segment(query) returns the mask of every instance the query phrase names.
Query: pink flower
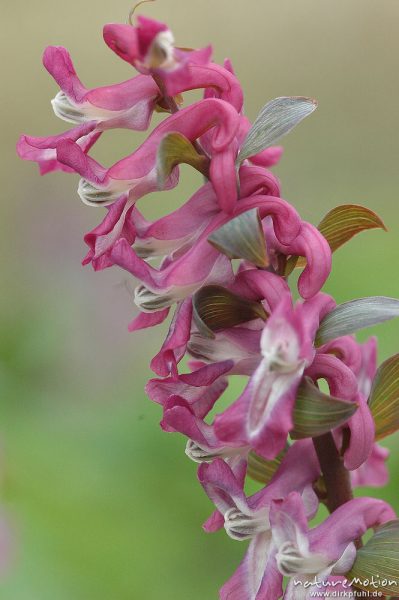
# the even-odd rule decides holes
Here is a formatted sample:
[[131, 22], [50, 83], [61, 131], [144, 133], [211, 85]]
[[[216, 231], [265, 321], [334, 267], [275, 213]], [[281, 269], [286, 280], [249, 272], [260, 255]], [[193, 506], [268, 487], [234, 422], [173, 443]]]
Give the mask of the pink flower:
[[184, 72], [189, 64], [207, 64], [211, 58], [212, 48], [208, 47], [197, 51], [183, 50], [175, 47], [174, 37], [167, 25], [140, 15], [137, 19], [138, 25], [134, 26], [121, 24], [106, 24], [103, 33], [105, 42], [120, 57], [131, 64], [138, 70], [143, 73], [159, 72], [163, 74], [177, 74], [180, 70]]
[[247, 443], [265, 458], [272, 459], [283, 449], [289, 432], [293, 426], [292, 414], [297, 390], [306, 367], [312, 363], [315, 353], [313, 346], [313, 340], [323, 305], [330, 305], [330, 298], [322, 295], [312, 302], [312, 308], [299, 304], [293, 307], [290, 295], [286, 293], [265, 324], [260, 341], [261, 360], [240, 398], [223, 413], [215, 418], [215, 432], [220, 439], [226, 441], [240, 440]]
[[183, 73], [181, 71], [179, 77], [166, 77], [164, 81], [167, 94], [173, 97], [186, 91], [193, 89], [205, 89], [204, 98], [219, 98], [229, 103], [240, 113], [243, 106], [243, 94], [241, 86], [238, 80], [232, 72], [225, 66], [223, 67], [212, 62], [205, 64], [188, 64]]
[[[158, 188], [157, 169], [156, 163], [158, 146], [163, 137], [170, 132], [179, 132], [193, 142], [210, 128], [214, 128], [213, 139], [213, 157], [210, 176], [221, 205], [229, 209], [235, 198], [226, 197], [225, 179], [230, 181], [233, 173], [235, 156], [231, 147], [238, 125], [238, 114], [227, 102], [215, 99], [208, 99], [196, 103], [169, 117], [158, 126], [141, 146], [132, 154], [119, 161], [109, 169], [103, 167], [93, 159], [86, 156], [77, 145], [70, 141], [59, 143], [57, 149], [58, 159], [83, 177], [79, 185], [78, 193], [84, 202], [91, 205], [110, 204], [125, 194], [129, 194], [129, 200], [132, 205], [138, 198]], [[176, 185], [178, 180], [174, 175], [169, 178], [168, 187]]]
[[205, 422], [204, 419], [196, 415], [194, 410], [187, 400], [177, 395], [174, 395], [169, 398], [164, 406], [164, 413], [161, 425], [164, 430], [170, 432], [178, 432], [188, 437], [186, 453], [189, 458], [198, 463], [206, 462], [210, 462], [215, 458], [224, 458], [230, 465], [233, 468], [237, 461], [245, 460], [249, 450], [249, 446], [231, 445], [225, 444], [218, 439], [214, 431], [214, 427]]
[[38, 162], [41, 175], [57, 169], [73, 173], [72, 168], [58, 161], [56, 150], [58, 143], [67, 140], [77, 142], [85, 155], [106, 128], [127, 128], [137, 130], [143, 130], [147, 128], [160, 92], [158, 87], [151, 77], [140, 75], [122, 83], [88, 90], [78, 78], [69, 54], [65, 48], [50, 46], [44, 51], [43, 64], [59, 85], [61, 89], [52, 102], [55, 114], [62, 119], [76, 125], [73, 129], [62, 134], [43, 138], [23, 135], [18, 142], [17, 151], [21, 158]]
[[184, 356], [186, 351], [187, 344], [190, 337], [192, 314], [192, 303], [190, 297], [178, 305], [171, 323], [168, 334], [158, 354], [152, 360], [150, 365], [153, 371], [162, 376], [168, 376], [171, 372], [177, 377], [177, 365]]
[[137, 130], [144, 130], [148, 127], [156, 102], [160, 94], [158, 87], [152, 78], [140, 75], [118, 84], [90, 89], [86, 88], [78, 78], [68, 51], [62, 47], [48, 46], [45, 51], [43, 58], [43, 64], [61, 88], [52, 103], [55, 114], [62, 119], [69, 122], [78, 124], [88, 121], [96, 121], [99, 129], [120, 128], [127, 128]]
[[[157, 270], [140, 257], [130, 246], [125, 239], [121, 239], [111, 248], [110, 257], [113, 262], [126, 270], [139, 279], [144, 287], [139, 288], [135, 300], [137, 305], [145, 311], [158, 310], [186, 297], [206, 283], [216, 283], [228, 284], [233, 278], [230, 260], [213, 247], [208, 241], [209, 235], [214, 231], [229, 221], [230, 216], [219, 211], [208, 223], [206, 227], [195, 240], [182, 251], [170, 256]], [[255, 195], [247, 198], [240, 199], [232, 216], [237, 216], [253, 208], [258, 208], [261, 216], [271, 215], [276, 234], [281, 239], [288, 240], [293, 238], [300, 227], [300, 221], [296, 212], [289, 204], [280, 198], [259, 195]]]
[[238, 479], [226, 463], [219, 459], [210, 464], [203, 463], [198, 470], [198, 477], [207, 494], [215, 505], [222, 519], [217, 519], [215, 513], [204, 527], [207, 531], [214, 531], [223, 525], [230, 538], [237, 540], [251, 540], [244, 559], [233, 576], [223, 587], [220, 592], [220, 599], [244, 600], [280, 598], [282, 590], [282, 577], [277, 568], [269, 516], [271, 503], [276, 499], [283, 498], [293, 490], [297, 490], [303, 495], [308, 516], [312, 517], [317, 510], [318, 503], [312, 488], [312, 484], [319, 474], [319, 468], [314, 453], [307, 454], [311, 448], [311, 442], [306, 440], [295, 443], [287, 453], [278, 470], [269, 485], [247, 499], [243, 491], [243, 482]]
[[[318, 588], [317, 584], [311, 585], [304, 583], [315, 581], [320, 584], [332, 575], [346, 574], [350, 569], [356, 556], [356, 548], [354, 542], [368, 530], [396, 518], [394, 511], [385, 501], [369, 498], [359, 498], [351, 500], [334, 511], [321, 525], [309, 530], [307, 522], [308, 520], [302, 498], [299, 493], [293, 492], [284, 500], [275, 500], [271, 502], [270, 519], [273, 540], [276, 550], [275, 556], [279, 572], [290, 579], [285, 594], [286, 600], [305, 600], [313, 597]], [[266, 596], [253, 596], [258, 600], [267, 600]], [[242, 596], [242, 600], [249, 599], [253, 597], [249, 596]]]

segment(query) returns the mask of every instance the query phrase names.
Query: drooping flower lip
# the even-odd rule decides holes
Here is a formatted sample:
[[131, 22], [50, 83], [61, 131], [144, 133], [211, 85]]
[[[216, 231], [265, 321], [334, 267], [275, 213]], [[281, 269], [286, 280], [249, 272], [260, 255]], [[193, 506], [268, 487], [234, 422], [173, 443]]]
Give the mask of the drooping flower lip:
[[164, 412], [161, 424], [162, 428], [166, 431], [176, 431], [185, 435], [188, 439], [186, 447], [186, 455], [192, 460], [197, 463], [210, 462], [219, 457], [229, 461], [246, 457], [249, 447], [239, 447], [226, 445], [219, 441], [215, 435], [212, 425], [210, 425], [201, 418], [195, 414], [195, 411], [185, 399], [180, 396], [171, 395], [164, 406]]
[[163, 379], [153, 379], [149, 381], [146, 387], [146, 391], [151, 400], [166, 407], [171, 397], [176, 396], [182, 397], [189, 404], [190, 408], [195, 416], [202, 418], [206, 416], [212, 408], [217, 400], [225, 390], [227, 385], [225, 377], [229, 372], [233, 366], [233, 361], [227, 360], [221, 363], [210, 365], [204, 365], [190, 373], [182, 374], [177, 377], [175, 374]]
[[21, 159], [37, 162], [42, 175], [58, 170], [70, 173], [75, 171], [73, 168], [58, 160], [57, 155], [57, 146], [64, 141], [68, 140], [77, 144], [83, 155], [86, 155], [95, 142], [99, 139], [101, 132], [97, 131], [95, 120], [81, 124], [70, 130], [59, 135], [46, 137], [35, 137], [23, 135], [19, 138], [17, 145], [17, 154]]

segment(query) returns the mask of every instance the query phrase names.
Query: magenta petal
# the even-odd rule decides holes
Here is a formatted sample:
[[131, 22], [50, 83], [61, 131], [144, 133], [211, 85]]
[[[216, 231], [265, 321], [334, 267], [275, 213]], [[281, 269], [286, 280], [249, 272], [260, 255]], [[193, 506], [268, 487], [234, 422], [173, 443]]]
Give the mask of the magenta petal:
[[31, 160], [31, 158], [25, 154], [31, 149], [31, 151], [38, 150], [43, 150], [56, 149], [62, 141], [77, 141], [81, 138], [93, 132], [96, 127], [96, 121], [91, 121], [75, 127], [67, 131], [55, 136], [43, 137], [34, 137], [23, 135], [20, 139], [17, 146], [18, 153], [21, 158], [27, 158]]
[[297, 529], [302, 535], [306, 535], [308, 531], [308, 522], [302, 498], [298, 492], [293, 491], [284, 499], [271, 501], [270, 520], [276, 545], [279, 546], [288, 541], [295, 539], [297, 535]]
[[262, 151], [262, 152], [250, 157], [250, 162], [256, 165], [267, 168], [275, 165], [279, 162], [284, 151], [283, 146], [273, 146]]
[[211, 183], [206, 183], [185, 203], [176, 210], [157, 220], [152, 222], [143, 222], [139, 223], [136, 214], [134, 216], [138, 237], [143, 239], [144, 241], [152, 238], [156, 241], [184, 240], [186, 238], [202, 232], [212, 217], [218, 214], [220, 210]]
[[317, 354], [312, 365], [306, 370], [305, 374], [317, 381], [317, 379], [326, 379], [332, 395], [345, 400], [357, 401], [358, 405], [358, 409], [347, 423], [351, 433], [349, 446], [345, 453], [345, 466], [351, 470], [359, 468], [363, 462], [367, 460], [371, 452], [374, 439], [374, 422], [366, 401], [362, 395], [357, 393], [358, 387], [358, 383], [355, 374], [340, 360], [336, 357], [330, 354]]
[[236, 149], [232, 146], [223, 152], [216, 153], [211, 160], [210, 171], [210, 178], [220, 204], [221, 209], [229, 214], [233, 212], [237, 201], [238, 191], [237, 176], [235, 166]]
[[[142, 281], [146, 287], [154, 292], [162, 294], [170, 292], [171, 298], [178, 298], [180, 294], [186, 296], [203, 282], [210, 274], [220, 255], [209, 243], [195, 246], [170, 264], [159, 270], [153, 268], [145, 261], [139, 257], [124, 239], [119, 239], [111, 249], [110, 255], [115, 264], [123, 268]], [[176, 289], [173, 292], [173, 288], [179, 288], [180, 292]]]
[[106, 44], [120, 57], [131, 64], [134, 64], [139, 55], [139, 49], [138, 45], [137, 32], [136, 28], [126, 24], [106, 24], [103, 29], [103, 37]]
[[359, 375], [362, 365], [362, 356], [361, 347], [353, 336], [344, 336], [343, 337], [337, 338], [318, 348], [318, 351], [323, 354], [327, 354], [329, 353], [334, 354], [357, 375], [359, 382]]
[[139, 314], [128, 326], [129, 331], [132, 332], [147, 328], [152, 327], [161, 323], [166, 319], [170, 311], [169, 307], [162, 310], [149, 313], [140, 312]]
[[245, 165], [245, 164], [240, 167], [239, 173], [240, 181], [240, 196], [243, 198], [253, 195], [262, 195], [280, 197], [280, 183], [278, 179], [275, 175], [261, 167], [252, 165]]
[[[198, 425], [199, 418], [196, 418], [189, 406], [184, 400], [177, 396], [171, 396], [164, 410], [164, 415], [161, 424], [162, 428], [166, 431], [176, 431], [181, 433], [200, 444], [204, 446], [209, 446], [207, 441]], [[209, 426], [204, 423], [205, 427], [211, 427]]]
[[216, 415], [214, 423], [216, 436], [222, 441], [230, 443], [241, 443], [243, 446], [247, 441], [247, 434], [245, 429], [245, 425], [249, 404], [250, 397], [247, 386], [242, 395], [229, 407], [221, 414]]
[[210, 63], [206, 65], [190, 64], [187, 68], [185, 77], [179, 79], [169, 77], [165, 79], [166, 88], [169, 95], [175, 96], [191, 89], [204, 88], [214, 88], [216, 96], [229, 103], [240, 113], [243, 102], [243, 95], [240, 83], [234, 75], [224, 68], [214, 63]]
[[145, 116], [144, 121], [148, 123], [148, 109], [146, 102], [154, 101], [159, 94], [159, 88], [151, 77], [144, 75], [137, 75], [137, 76], [118, 84], [94, 88], [88, 91], [85, 98], [90, 104], [100, 108], [112, 111], [122, 111], [131, 108], [140, 103]]
[[43, 63], [45, 67], [55, 80], [66, 95], [70, 97], [78, 103], [80, 103], [87, 91], [77, 76], [69, 53], [66, 49], [60, 46], [50, 46], [45, 49], [43, 57]]
[[232, 507], [236, 507], [245, 512], [248, 508], [245, 495], [241, 486], [230, 467], [221, 459], [216, 459], [210, 464], [204, 463], [199, 466], [198, 473], [198, 478], [208, 496], [213, 502], [220, 512], [223, 514]]
[[202, 525], [203, 530], [207, 533], [213, 533], [220, 530], [224, 525], [224, 516], [216, 509], [211, 515]]
[[274, 231], [277, 238], [283, 244], [290, 244], [298, 235], [301, 229], [301, 221], [299, 216], [295, 209], [287, 202], [280, 198], [261, 195], [257, 194], [246, 198], [241, 198], [237, 203], [234, 216], [236, 216], [254, 208], [258, 208], [261, 220], [268, 216], [272, 217]]
[[[101, 223], [91, 231], [84, 236], [84, 240], [90, 249], [83, 262], [84, 265], [93, 261], [93, 265], [96, 271], [114, 264], [107, 256], [101, 262], [100, 258], [104, 253], [112, 247], [113, 238], [124, 238], [129, 245], [133, 243], [136, 234], [133, 222], [129, 217], [134, 208], [132, 204], [126, 211], [126, 207], [129, 197], [125, 194], [111, 205], [107, 207], [107, 215]], [[109, 243], [103, 243], [106, 239]], [[117, 235], [112, 235], [115, 231]]]
[[365, 398], [359, 393], [357, 397], [358, 409], [350, 419], [347, 424], [350, 431], [350, 437], [349, 446], [346, 450], [344, 456], [344, 464], [347, 469], [352, 470], [359, 468], [370, 456], [374, 444], [375, 430], [374, 420]]
[[358, 469], [351, 471], [351, 481], [353, 487], [381, 487], [386, 485], [389, 479], [389, 475], [386, 463], [389, 456], [389, 450], [375, 443], [373, 446], [370, 456]]
[[[289, 448], [276, 472], [267, 486], [256, 493], [248, 499], [249, 506], [254, 509], [268, 505], [272, 499], [284, 498], [293, 490], [303, 493], [305, 489], [310, 488], [320, 475], [320, 467], [312, 440], [307, 439], [294, 442]], [[313, 509], [306, 511], [307, 516], [313, 516]]]
[[57, 159], [62, 163], [69, 167], [89, 181], [102, 186], [105, 186], [107, 178], [107, 170], [92, 158], [87, 156], [77, 143], [74, 142], [70, 139], [64, 139], [57, 144]]
[[[321, 322], [326, 315], [336, 306], [336, 303], [332, 297], [326, 294], [320, 292], [302, 304], [302, 314], [303, 326], [307, 336], [313, 341]], [[322, 349], [318, 349], [319, 353], [323, 353]]]
[[255, 537], [250, 543], [245, 557], [234, 574], [224, 585], [220, 591], [220, 600], [275, 600], [281, 597], [283, 578], [279, 572], [276, 565], [274, 547], [269, 533], [264, 533]]
[[146, 391], [150, 399], [165, 406], [171, 396], [178, 395], [185, 399], [192, 408], [195, 414], [202, 418], [210, 411], [216, 401], [224, 391], [226, 389], [227, 383], [223, 376], [227, 374], [234, 365], [233, 361], [228, 360], [218, 363], [204, 366], [191, 373], [170, 377], [163, 379], [151, 379], [146, 386]]
[[288, 434], [293, 427], [293, 420], [292, 416], [296, 393], [301, 378], [300, 376], [291, 382], [291, 387], [278, 399], [278, 405], [272, 412], [270, 417], [265, 426], [252, 436], [249, 439], [258, 454], [267, 459], [273, 459], [282, 451], [286, 443]]
[[354, 400], [357, 395], [358, 386], [355, 374], [340, 360], [336, 356], [329, 354], [316, 354], [315, 358], [312, 364], [306, 369], [305, 374], [310, 377], [315, 381], [319, 379], [325, 379], [328, 383], [331, 395], [346, 400]]
[[261, 456], [272, 460], [285, 446], [288, 434], [293, 426], [293, 408], [297, 390], [306, 364], [312, 360], [314, 352], [310, 339], [304, 334], [302, 313], [303, 309], [302, 304], [293, 308], [291, 296], [288, 292], [282, 298], [263, 329], [260, 343], [261, 359], [248, 384], [239, 399], [222, 414], [215, 418], [215, 433], [221, 440], [240, 443], [248, 442]]
[[[158, 297], [163, 298], [161, 302], [171, 304], [190, 295], [204, 283], [212, 283], [216, 281], [220, 284], [228, 284], [233, 276], [231, 264], [227, 257], [219, 253], [207, 240], [207, 234], [205, 231], [201, 236], [201, 240], [195, 245], [188, 248], [186, 252], [177, 254], [176, 259], [171, 257], [161, 265], [161, 269], [156, 269], [140, 258], [124, 239], [118, 240], [111, 249], [110, 256], [113, 261], [139, 279], [145, 286], [149, 290]], [[140, 307], [146, 308], [145, 301], [137, 297], [136, 302]]]
[[97, 140], [101, 134], [101, 132], [96, 131], [96, 121], [91, 121], [73, 128], [56, 136], [42, 137], [35, 137], [23, 135], [19, 138], [17, 145], [17, 153], [20, 158], [27, 160], [38, 162], [41, 174], [45, 174], [52, 171], [59, 170], [67, 172], [74, 172], [71, 167], [62, 163], [57, 160], [57, 148], [59, 144], [66, 140], [77, 141], [81, 151], [84, 155]]
[[167, 25], [156, 20], [146, 17], [142, 15], [138, 15], [137, 20], [138, 26], [136, 27], [139, 47], [140, 57], [143, 59], [149, 50], [151, 45], [158, 34], [168, 30]]
[[306, 257], [307, 264], [299, 278], [298, 283], [298, 288], [300, 293], [303, 298], [310, 298], [319, 291], [329, 276], [331, 269], [331, 250], [326, 240], [314, 226], [303, 221], [300, 233], [290, 246], [290, 253]]
[[187, 50], [176, 49], [175, 53], [180, 55], [184, 57], [183, 61], [187, 62], [188, 65], [201, 66], [205, 66], [209, 64], [212, 57], [213, 50], [212, 45], [205, 46], [207, 47], [185, 51]]
[[372, 498], [363, 497], [354, 499], [336, 509], [321, 525], [310, 531], [309, 538], [312, 550], [316, 552], [324, 552], [331, 560], [336, 560], [342, 555], [348, 544], [358, 539], [370, 528], [375, 528], [391, 520], [396, 519], [396, 514], [390, 505], [384, 501]]
[[167, 337], [159, 353], [151, 360], [151, 369], [157, 374], [161, 376], [166, 376], [173, 372], [176, 372], [178, 362], [183, 358], [186, 350], [187, 343], [190, 338], [192, 311], [192, 302], [190, 297], [181, 303], [176, 309], [175, 314], [172, 320]]
[[[83, 118], [88, 115], [97, 113], [91, 109], [98, 108], [98, 120], [102, 122], [102, 128], [119, 127], [125, 127], [140, 130], [146, 129], [155, 105], [155, 101], [159, 94], [159, 88], [150, 76], [141, 75], [118, 84], [90, 89], [86, 89], [77, 77], [70, 55], [64, 47], [48, 47], [45, 51], [43, 59], [44, 65], [58, 83], [63, 93], [60, 98], [58, 94], [53, 103], [56, 114], [67, 120]], [[71, 104], [71, 115], [68, 111], [64, 114], [65, 97]], [[81, 107], [81, 114], [79, 118], [75, 115], [74, 107]], [[61, 102], [61, 114], [57, 113]]]
[[266, 300], [269, 310], [274, 310], [281, 300], [282, 296], [290, 291], [288, 285], [283, 278], [270, 272], [257, 269], [249, 269], [239, 273], [235, 278], [232, 290], [238, 294], [255, 301]]
[[[229, 460], [228, 464], [238, 484], [242, 488], [244, 488], [245, 481], [247, 468], [247, 461], [237, 456], [237, 459], [233, 460]], [[211, 533], [220, 530], [224, 525], [224, 517], [219, 510], [215, 510], [211, 515], [203, 524], [203, 528], [207, 533]]]

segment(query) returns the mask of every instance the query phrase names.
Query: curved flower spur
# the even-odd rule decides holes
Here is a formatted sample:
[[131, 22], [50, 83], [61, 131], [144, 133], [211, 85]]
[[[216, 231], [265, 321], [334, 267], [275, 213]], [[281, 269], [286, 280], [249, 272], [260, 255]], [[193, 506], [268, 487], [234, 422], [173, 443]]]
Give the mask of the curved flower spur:
[[[320, 586], [326, 593], [331, 585], [341, 594], [358, 589], [398, 596], [399, 524], [391, 507], [381, 500], [352, 497], [352, 487], [385, 485], [387, 450], [376, 443], [399, 428], [399, 354], [377, 366], [376, 339], [358, 344], [356, 331], [399, 316], [399, 301], [385, 296], [356, 299], [339, 305], [321, 290], [331, 271], [331, 254], [361, 231], [386, 227], [372, 210], [352, 203], [333, 208], [316, 227], [302, 219], [294, 207], [281, 197], [279, 180], [268, 170], [281, 158], [282, 147], [273, 145], [316, 109], [316, 101], [302, 97], [281, 97], [266, 103], [252, 125], [243, 112], [243, 91], [229, 59], [222, 66], [212, 62], [210, 45], [198, 50], [179, 48], [168, 25], [139, 15], [135, 23], [105, 25], [104, 40], [115, 53], [140, 73], [119, 84], [89, 89], [79, 80], [68, 52], [63, 47], [47, 47], [42, 61], [61, 89], [52, 102], [55, 114], [74, 126], [63, 134], [41, 138], [22, 135], [16, 148], [21, 158], [37, 162], [42, 174], [59, 169], [81, 175], [78, 193], [87, 206], [106, 207], [105, 218], [84, 237], [89, 250], [83, 262], [99, 270], [117, 265], [136, 279], [135, 302], [139, 310], [128, 327], [132, 331], [158, 325], [174, 310], [167, 336], [150, 365], [157, 376], [147, 383], [147, 395], [162, 407], [162, 429], [186, 436], [186, 455], [198, 465], [198, 479], [216, 509], [203, 526], [208, 533], [223, 528], [234, 541], [249, 540], [248, 550], [239, 568], [219, 592], [222, 600], [290, 600], [309, 598]], [[199, 190], [172, 212], [150, 222], [136, 205], [137, 200], [157, 191], [176, 187], [182, 162], [199, 171], [206, 178]], [[165, 116], [139, 148], [107, 169], [89, 155], [100, 135], [108, 136], [114, 128], [148, 130], [154, 110]], [[241, 396], [222, 412], [218, 403], [233, 376], [247, 377], [247, 384]], [[310, 524], [320, 504], [325, 504], [331, 514], [316, 528]], [[204, 98], [185, 107], [185, 91], [202, 88]], [[249, 497], [245, 491], [247, 477], [259, 482], [259, 490]], [[297, 287], [301, 300], [290, 283], [290, 274], [300, 269]], [[369, 528], [376, 531], [363, 547], [362, 536]], [[369, 588], [375, 568], [379, 576], [377, 588]], [[179, 364], [188, 356], [189, 372], [183, 372]], [[327, 382], [327, 391], [320, 390], [320, 381]]]

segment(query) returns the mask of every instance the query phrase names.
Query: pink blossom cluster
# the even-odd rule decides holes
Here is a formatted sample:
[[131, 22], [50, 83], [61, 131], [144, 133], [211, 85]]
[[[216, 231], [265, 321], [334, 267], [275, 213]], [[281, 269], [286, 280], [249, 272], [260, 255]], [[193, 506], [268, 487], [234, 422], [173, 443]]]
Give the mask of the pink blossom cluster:
[[[318, 579], [334, 583], [334, 589], [343, 589], [345, 576], [353, 566], [363, 533], [396, 518], [393, 509], [381, 499], [345, 497], [320, 526], [308, 526], [322, 502], [334, 505], [318, 445], [326, 435], [333, 444], [341, 470], [349, 477], [351, 486], [381, 486], [387, 482], [386, 450], [375, 443], [375, 424], [368, 400], [377, 368], [375, 338], [359, 345], [352, 332], [320, 340], [320, 327], [337, 309], [335, 300], [321, 290], [330, 273], [332, 246], [317, 227], [303, 220], [293, 206], [281, 197], [279, 180], [268, 170], [281, 158], [282, 148], [271, 145], [301, 119], [299, 108], [312, 113], [316, 102], [304, 98], [278, 99], [267, 105], [266, 117], [252, 125], [243, 112], [243, 91], [228, 59], [222, 67], [212, 61], [212, 47], [194, 50], [177, 48], [171, 30], [162, 23], [140, 16], [136, 25], [109, 24], [104, 27], [105, 44], [140, 73], [117, 85], [87, 89], [77, 76], [68, 51], [61, 47], [47, 47], [42, 61], [61, 89], [52, 102], [55, 114], [74, 126], [63, 134], [41, 138], [21, 136], [17, 147], [20, 158], [37, 162], [42, 174], [57, 170], [80, 174], [78, 194], [86, 205], [106, 207], [105, 219], [84, 237], [89, 250], [83, 262], [98, 270], [117, 265], [138, 280], [134, 300], [140, 311], [128, 327], [132, 331], [159, 325], [173, 312], [167, 336], [150, 365], [156, 376], [147, 383], [147, 395], [163, 409], [161, 428], [187, 437], [186, 455], [199, 464], [198, 479], [216, 509], [203, 527], [210, 532], [223, 528], [233, 540], [250, 540], [243, 562], [219, 593], [222, 600], [268, 600], [310, 598], [318, 585], [305, 583]], [[135, 205], [140, 198], [155, 191], [172, 189], [179, 183], [179, 163], [187, 162], [202, 172], [206, 180], [196, 193], [176, 210], [154, 221], [147, 220]], [[148, 130], [154, 110], [166, 116], [133, 153], [107, 168], [93, 159], [89, 152], [101, 135], [114, 128]], [[237, 375], [247, 378], [243, 393], [223, 411], [217, 404], [230, 382]], [[261, 469], [273, 468], [270, 478], [261, 474], [262, 488], [248, 497], [244, 483], [256, 460]], [[308, 405], [301, 414], [300, 398], [322, 407], [335, 403], [335, 411], [314, 416]], [[203, 89], [203, 98], [184, 108], [184, 92]], [[296, 286], [289, 286], [289, 275], [295, 266], [303, 268]], [[329, 395], [319, 390], [321, 380], [328, 383]], [[184, 357], [189, 357], [189, 373], [180, 366]]]

